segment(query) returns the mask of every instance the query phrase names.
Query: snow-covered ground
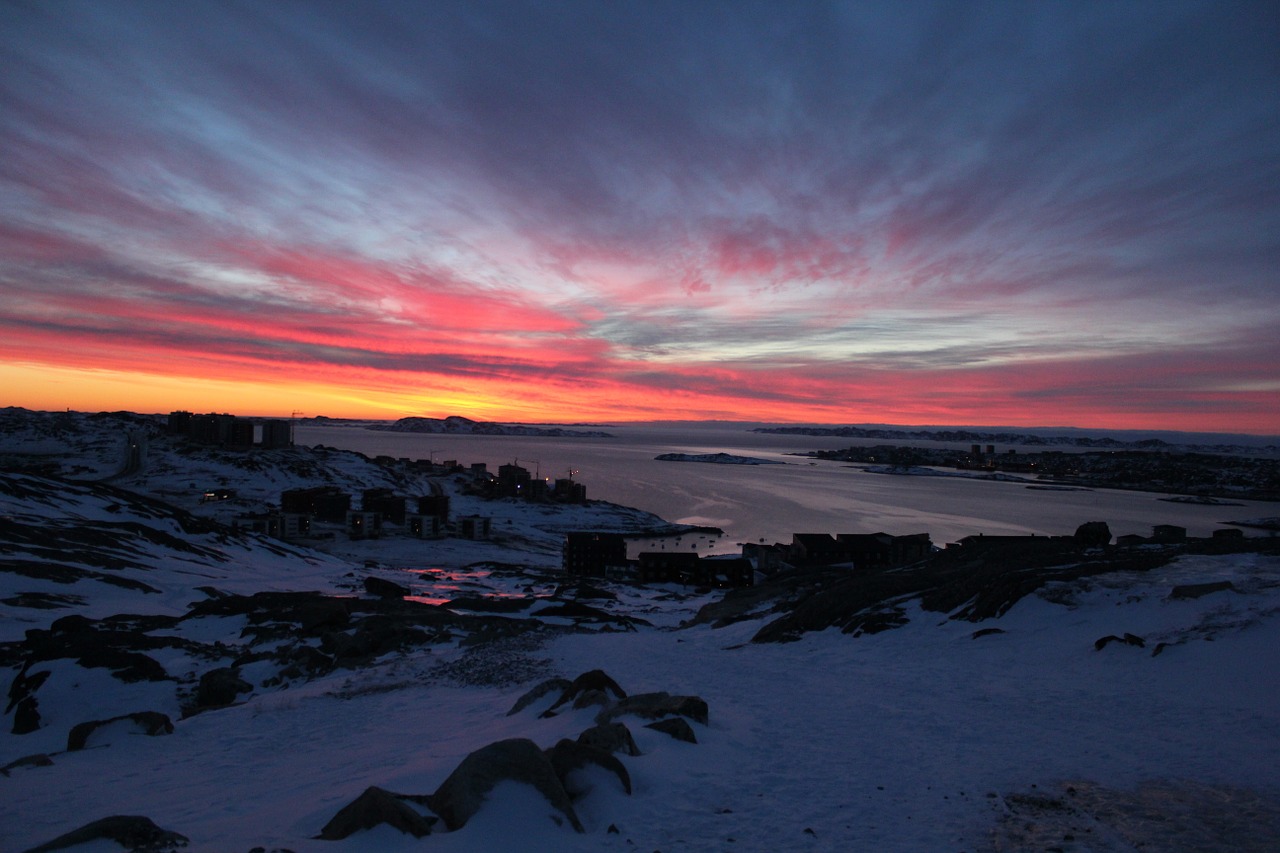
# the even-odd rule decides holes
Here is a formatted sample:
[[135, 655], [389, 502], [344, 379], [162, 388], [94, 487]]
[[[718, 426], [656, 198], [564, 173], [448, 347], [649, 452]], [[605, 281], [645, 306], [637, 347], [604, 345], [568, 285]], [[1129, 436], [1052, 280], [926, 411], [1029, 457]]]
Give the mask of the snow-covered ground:
[[[750, 642], [769, 615], [720, 626], [688, 625], [700, 607], [721, 597], [670, 586], [559, 590], [550, 546], [563, 526], [623, 519], [611, 509], [542, 508], [504, 503], [509, 535], [465, 560], [472, 543], [395, 539], [329, 545], [327, 553], [199, 526], [182, 514], [89, 485], [66, 488], [52, 500], [47, 479], [9, 475], [0, 500], [6, 535], [0, 559], [0, 642], [14, 689], [47, 672], [35, 690], [41, 726], [25, 734], [11, 734], [16, 709], [11, 701], [0, 737], [0, 767], [38, 753], [48, 759], [17, 764], [0, 777], [0, 850], [26, 850], [106, 815], [141, 815], [189, 839], [192, 850], [690, 851], [1277, 850], [1280, 839], [1280, 557], [1266, 553], [1184, 556], [1159, 569], [1106, 574], [1045, 586], [998, 618], [973, 624], [903, 601], [907, 625], [856, 637], [828, 629], [782, 645]], [[315, 839], [333, 817], [371, 785], [403, 795], [431, 795], [469, 753], [499, 741], [524, 737], [547, 749], [592, 727], [601, 705], [564, 706], [546, 718], [555, 690], [512, 715], [516, 700], [545, 679], [602, 669], [630, 694], [661, 691], [704, 699], [708, 722], [690, 721], [697, 743], [682, 742], [625, 715], [640, 755], [617, 754], [631, 781], [629, 796], [616, 775], [594, 764], [570, 775], [580, 834], [529, 784], [501, 781], [466, 825], [417, 839], [384, 824], [337, 841]], [[360, 585], [368, 576], [403, 583], [421, 599], [452, 585], [471, 595], [521, 595], [533, 602], [519, 612], [474, 617], [419, 604], [428, 635], [390, 651], [344, 658], [333, 643], [370, 608], [372, 622], [411, 605], [375, 601]], [[123, 681], [109, 665], [38, 655], [25, 632], [77, 613], [94, 620], [121, 613], [149, 615], [93, 625], [143, 637], [166, 678]], [[182, 462], [152, 446], [149, 474], [118, 484], [200, 507], [187, 488], [232, 485], [245, 500], [265, 499], [285, 475], [216, 465], [203, 456]], [[284, 633], [287, 603], [242, 613], [225, 606], [257, 591], [310, 590], [342, 595], [350, 616], [330, 632]], [[192, 708], [201, 673], [233, 665], [245, 686], [231, 704]], [[83, 749], [65, 751], [73, 726], [143, 711], [165, 714], [173, 732], [149, 737], [127, 718], [93, 731]], [[64, 439], [64, 456], [101, 454], [100, 474], [114, 470], [103, 442]], [[342, 454], [343, 476], [377, 485], [378, 468]], [[460, 570], [479, 559], [514, 564], [523, 549], [532, 572]], [[309, 675], [287, 672], [304, 653], [333, 659]], [[1230, 581], [1227, 588], [1175, 597], [1174, 587]], [[575, 616], [560, 603], [590, 604], [597, 615]], [[120, 846], [99, 840], [70, 850], [115, 850]], [[83, 628], [64, 621], [48, 641]], [[419, 800], [403, 800], [414, 812], [431, 815]], [[321, 452], [315, 464], [339, 465]]]

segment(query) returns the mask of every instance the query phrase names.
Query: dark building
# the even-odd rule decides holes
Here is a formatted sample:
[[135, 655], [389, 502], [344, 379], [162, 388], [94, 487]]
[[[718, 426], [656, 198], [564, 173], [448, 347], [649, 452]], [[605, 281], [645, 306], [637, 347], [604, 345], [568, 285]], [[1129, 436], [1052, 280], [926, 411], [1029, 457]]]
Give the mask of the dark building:
[[417, 497], [417, 514], [425, 516], [432, 516], [447, 521], [450, 503], [450, 498], [446, 495], [429, 495]]
[[362, 509], [367, 512], [373, 512], [380, 513], [384, 519], [400, 525], [405, 524], [406, 510], [406, 497], [393, 494], [390, 489], [382, 488], [364, 490], [362, 497]]
[[239, 448], [252, 448], [255, 443], [255, 423], [251, 420], [240, 418], [233, 418], [230, 427], [230, 435], [227, 443], [232, 447]]
[[481, 540], [488, 539], [491, 534], [491, 518], [479, 516], [462, 516], [457, 521], [458, 531], [461, 538], [472, 540]]
[[351, 496], [335, 486], [320, 486], [308, 488], [291, 490], [281, 493], [281, 511], [288, 513], [306, 513], [326, 521], [344, 523], [351, 506]]
[[174, 411], [169, 414], [167, 424], [167, 430], [170, 434], [181, 435], [188, 435], [191, 429], [191, 424], [193, 416], [191, 412], [187, 411]]
[[193, 441], [203, 444], [222, 446], [228, 445], [232, 438], [232, 427], [237, 418], [229, 414], [215, 414], [194, 415], [190, 418], [188, 437]]
[[836, 564], [850, 561], [849, 549], [829, 534], [813, 534], [795, 533], [790, 548], [790, 562], [796, 566], [816, 566]]
[[609, 567], [627, 565], [627, 549], [625, 537], [621, 533], [575, 532], [566, 535], [562, 549], [562, 566], [567, 575], [605, 577]]
[[932, 545], [929, 535], [924, 533], [895, 536], [881, 532], [870, 534], [838, 534], [836, 539], [855, 568], [861, 570], [871, 570], [900, 567], [922, 560], [931, 553]]
[[443, 518], [435, 515], [412, 514], [406, 516], [406, 525], [410, 535], [420, 538], [439, 538], [443, 536], [445, 531], [445, 523]]
[[532, 476], [528, 470], [516, 464], [504, 464], [499, 467], [497, 486], [497, 491], [501, 496], [516, 497], [527, 497], [533, 480]]
[[754, 586], [755, 570], [750, 560], [741, 557], [731, 558], [719, 558], [713, 557], [702, 560], [699, 564], [699, 585], [723, 588]]
[[555, 481], [552, 494], [556, 500], [567, 503], [587, 503], [586, 486], [569, 478], [560, 478]]
[[266, 420], [262, 424], [261, 446], [266, 449], [274, 449], [285, 448], [293, 446], [293, 426], [291, 422], [284, 420]]
[[643, 552], [638, 555], [638, 580], [647, 583], [657, 583], [670, 582], [686, 584], [698, 584], [701, 576], [699, 566], [701, 561], [698, 554], [689, 552]]
[[351, 511], [347, 513], [347, 522], [348, 532], [351, 539], [380, 538], [382, 528], [382, 516], [379, 512], [363, 511]]

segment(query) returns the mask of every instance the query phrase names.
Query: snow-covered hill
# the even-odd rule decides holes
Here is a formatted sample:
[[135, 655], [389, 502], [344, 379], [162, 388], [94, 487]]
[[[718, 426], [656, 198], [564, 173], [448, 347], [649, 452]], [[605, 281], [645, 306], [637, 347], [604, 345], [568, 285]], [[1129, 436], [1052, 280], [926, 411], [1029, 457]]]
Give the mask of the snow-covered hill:
[[[146, 816], [162, 850], [184, 837], [192, 850], [690, 851], [1275, 850], [1280, 841], [1280, 555], [1266, 551], [1172, 556], [1031, 578], [1035, 568], [993, 576], [1003, 615], [972, 622], [974, 597], [950, 575], [939, 576], [959, 605], [938, 607], [947, 597], [889, 584], [863, 613], [832, 607], [830, 579], [761, 585], [750, 602], [668, 585], [563, 584], [549, 548], [563, 526], [654, 521], [607, 505], [574, 508], [490, 502], [504, 532], [495, 544], [391, 539], [330, 544], [325, 552], [229, 531], [196, 495], [212, 485], [234, 488], [243, 507], [272, 501], [280, 488], [324, 479], [397, 488], [429, 487], [351, 453], [288, 450], [246, 466], [217, 452], [184, 452], [153, 433], [143, 471], [109, 484], [54, 479], [54, 467], [110, 476], [124, 448], [107, 437], [129, 421], [136, 439], [146, 422], [56, 415], [8, 432], [2, 450], [22, 454], [40, 443], [43, 471], [0, 476], [0, 653], [9, 696], [0, 747], [0, 850], [27, 850], [109, 815]], [[342, 838], [339, 816], [371, 786], [365, 818], [384, 821]], [[636, 749], [592, 751], [624, 724]], [[876, 630], [841, 631], [872, 611]], [[102, 839], [72, 849], [122, 849]], [[431, 829], [418, 838], [394, 827]]]

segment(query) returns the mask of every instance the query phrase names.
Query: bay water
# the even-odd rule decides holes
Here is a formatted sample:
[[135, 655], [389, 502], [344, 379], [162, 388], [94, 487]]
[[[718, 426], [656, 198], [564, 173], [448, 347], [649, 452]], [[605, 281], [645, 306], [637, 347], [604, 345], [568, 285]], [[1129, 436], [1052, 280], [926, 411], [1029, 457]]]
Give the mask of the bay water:
[[[355, 450], [370, 456], [486, 463], [492, 473], [502, 464], [517, 463], [541, 478], [571, 477], [586, 486], [588, 498], [640, 508], [673, 522], [719, 527], [725, 535], [697, 547], [707, 553], [730, 553], [749, 542], [790, 542], [793, 533], [927, 533], [940, 546], [972, 534], [1070, 535], [1083, 521], [1107, 521], [1113, 534], [1149, 535], [1154, 524], [1183, 525], [1191, 536], [1206, 536], [1227, 521], [1277, 515], [1275, 503], [1241, 501], [1242, 506], [1210, 506], [1164, 502], [1161, 493], [1099, 489], [1064, 491], [1027, 489], [1027, 483], [874, 473], [841, 462], [809, 459], [791, 454], [887, 443], [883, 441], [752, 432], [751, 425], [699, 422], [631, 424], [581, 428], [610, 432], [609, 438], [510, 436], [405, 433], [373, 430], [354, 425], [297, 424], [295, 443]], [[725, 453], [783, 464], [745, 465], [660, 461], [654, 457], [670, 453], [699, 454]], [[917, 440], [920, 446], [950, 446]]]

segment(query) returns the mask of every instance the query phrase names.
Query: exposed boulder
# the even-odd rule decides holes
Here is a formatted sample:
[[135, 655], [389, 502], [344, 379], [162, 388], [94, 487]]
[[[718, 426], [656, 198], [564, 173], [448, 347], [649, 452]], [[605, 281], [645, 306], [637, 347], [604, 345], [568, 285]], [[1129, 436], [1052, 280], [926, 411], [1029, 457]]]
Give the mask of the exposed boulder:
[[628, 727], [624, 723], [615, 722], [594, 726], [583, 731], [577, 739], [579, 743], [612, 753], [620, 751], [629, 756], [637, 756], [641, 754]]
[[369, 576], [363, 579], [363, 585], [366, 592], [379, 598], [394, 599], [402, 598], [411, 594], [411, 590], [407, 587], [389, 580], [373, 576]]
[[1089, 521], [1080, 525], [1075, 532], [1074, 539], [1084, 547], [1099, 547], [1109, 545], [1113, 536], [1107, 523], [1102, 521]]
[[369, 829], [385, 823], [404, 833], [419, 837], [429, 835], [435, 819], [424, 816], [404, 802], [404, 797], [371, 785], [357, 798], [339, 811], [323, 828], [318, 838], [325, 840], [338, 840], [346, 838], [358, 831]]
[[646, 719], [657, 719], [676, 715], [688, 717], [703, 724], [708, 724], [709, 712], [707, 703], [698, 696], [673, 695], [663, 691], [635, 695], [622, 699], [617, 705], [600, 713], [596, 719], [597, 724], [603, 725], [619, 717], [630, 714]]
[[64, 849], [101, 839], [113, 841], [132, 851], [158, 851], [188, 846], [189, 839], [175, 832], [162, 829], [146, 816], [112, 816], [97, 820], [31, 849], [26, 853], [42, 853]]
[[40, 726], [40, 717], [37, 700], [34, 694], [50, 675], [50, 671], [46, 670], [28, 676], [29, 662], [20, 671], [11, 683], [8, 692], [9, 700], [5, 713], [14, 712], [14, 718], [11, 731], [14, 734], [26, 734], [37, 730]]
[[1109, 635], [1098, 639], [1094, 644], [1095, 650], [1101, 650], [1109, 644], [1113, 642], [1134, 646], [1140, 648], [1145, 648], [1145, 640], [1142, 638], [1131, 633], [1125, 633], [1122, 637], [1113, 635]]
[[541, 682], [537, 685], [522, 695], [508, 712], [506, 716], [511, 716], [525, 709], [543, 697], [555, 692], [560, 692], [561, 694], [571, 686], [571, 681], [561, 677], [555, 677]]
[[676, 716], [645, 725], [645, 727], [668, 735], [675, 739], [689, 743], [696, 744], [697, 740], [693, 729], [684, 717]]
[[41, 718], [38, 709], [38, 700], [33, 696], [26, 696], [17, 702], [14, 712], [14, 716], [11, 733], [16, 735], [27, 734], [36, 731], [40, 728]]
[[498, 741], [473, 752], [466, 757], [428, 800], [429, 808], [441, 817], [450, 831], [458, 830], [480, 809], [487, 795], [499, 782], [510, 780], [531, 785], [543, 795], [553, 807], [563, 814], [578, 833], [584, 831], [567, 794], [546, 754], [531, 740], [521, 738]]
[[8, 776], [12, 770], [24, 767], [42, 767], [53, 766], [54, 763], [48, 755], [43, 753], [39, 753], [22, 757], [11, 762], [0, 769], [0, 775]]
[[132, 722], [143, 735], [154, 736], [171, 734], [174, 730], [173, 723], [167, 715], [154, 711], [142, 711], [102, 720], [83, 722], [73, 727], [68, 734], [67, 751], [73, 751], [84, 749], [90, 736], [96, 731], [111, 724], [127, 721]]
[[545, 751], [555, 772], [566, 792], [573, 797], [586, 792], [578, 789], [570, 782], [570, 776], [574, 771], [591, 764], [595, 764], [615, 774], [618, 778], [627, 794], [633, 793], [629, 774], [624, 765], [608, 751], [563, 738], [553, 747]]
[[195, 698], [197, 706], [204, 708], [219, 707], [232, 704], [240, 693], [252, 692], [253, 686], [241, 678], [236, 668], [224, 667], [205, 672], [200, 679]]
[[596, 669], [580, 674], [562, 692], [558, 700], [550, 707], [553, 710], [588, 693], [597, 693], [601, 701], [594, 699], [582, 705], [575, 703], [574, 707], [584, 707], [588, 704], [607, 704], [609, 693], [621, 700], [628, 695], [614, 680], [602, 670]]
[[1179, 600], [1196, 599], [1215, 592], [1230, 590], [1237, 591], [1231, 581], [1221, 581], [1192, 584], [1178, 585], [1171, 590], [1170, 599]]

